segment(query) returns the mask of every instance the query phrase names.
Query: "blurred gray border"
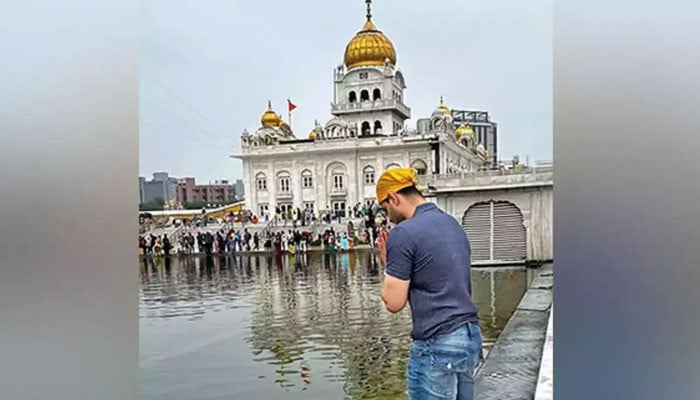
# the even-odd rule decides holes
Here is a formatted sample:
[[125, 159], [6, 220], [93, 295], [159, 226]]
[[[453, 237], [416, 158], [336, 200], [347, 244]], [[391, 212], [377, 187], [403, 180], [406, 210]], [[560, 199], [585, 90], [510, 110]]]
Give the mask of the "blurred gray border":
[[700, 358], [700, 319], [698, 287], [700, 280], [700, 186], [697, 156], [700, 151], [698, 112], [700, 101], [699, 2], [686, 1], [556, 1], [554, 13], [554, 116], [555, 190], [554, 200], [555, 292], [554, 396], [558, 399], [698, 399], [700, 380], [696, 379]]
[[17, 400], [59, 399], [122, 400], [138, 398], [138, 259], [136, 243], [137, 226], [138, 52], [140, 2], [132, 0], [83, 1], [28, 1], [5, 3], [0, 14], [2, 60], [0, 68], [0, 254], [0, 399]]

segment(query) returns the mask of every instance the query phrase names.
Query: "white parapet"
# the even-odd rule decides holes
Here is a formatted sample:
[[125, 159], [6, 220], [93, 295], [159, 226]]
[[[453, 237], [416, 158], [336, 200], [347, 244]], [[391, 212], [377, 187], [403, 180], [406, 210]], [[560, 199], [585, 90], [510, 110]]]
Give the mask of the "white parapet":
[[553, 344], [554, 340], [553, 325], [553, 319], [554, 311], [551, 307], [545, 342], [543, 349], [539, 374], [534, 400], [553, 400]]

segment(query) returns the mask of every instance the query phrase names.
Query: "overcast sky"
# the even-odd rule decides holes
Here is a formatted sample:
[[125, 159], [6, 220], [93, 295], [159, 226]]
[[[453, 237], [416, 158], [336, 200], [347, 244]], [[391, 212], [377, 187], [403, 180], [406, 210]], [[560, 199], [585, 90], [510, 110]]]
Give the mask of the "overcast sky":
[[[276, 0], [254, 1], [218, 0], [146, 0], [143, 5], [140, 86], [140, 175], [150, 177], [153, 172], [165, 171], [176, 177], [195, 176], [198, 182], [241, 178], [241, 162], [229, 157], [240, 150], [240, 133], [244, 128], [255, 131], [269, 99], [278, 113], [287, 118], [286, 99], [290, 98], [298, 107], [292, 114], [292, 126], [297, 137], [306, 137], [315, 119], [324, 124], [330, 117], [333, 69], [342, 62], [346, 44], [364, 23], [366, 6], [363, 0]], [[450, 108], [487, 110], [499, 126], [499, 158], [507, 159], [517, 155], [532, 160], [552, 160], [552, 0], [444, 0], [439, 2], [411, 0], [374, 0], [372, 21], [392, 40], [397, 52], [397, 66], [406, 78], [405, 102], [413, 109], [409, 126], [414, 127], [417, 119], [428, 116], [438, 105], [440, 94]]]

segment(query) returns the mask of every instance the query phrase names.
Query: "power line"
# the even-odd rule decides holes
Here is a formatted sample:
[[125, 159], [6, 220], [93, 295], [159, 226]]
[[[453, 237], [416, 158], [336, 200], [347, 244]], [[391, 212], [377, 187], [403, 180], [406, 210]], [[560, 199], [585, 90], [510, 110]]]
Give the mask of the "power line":
[[[206, 140], [199, 136], [186, 134], [190, 131], [188, 130], [184, 131], [176, 129], [168, 130], [184, 139], [195, 140], [199, 144], [204, 145], [210, 147], [219, 151], [230, 151], [226, 146], [222, 146], [221, 143], [217, 143]], [[158, 129], [165, 129], [162, 125], [160, 126], [151, 122], [142, 120], [141, 123], [144, 126], [153, 128]], [[167, 147], [167, 143], [163, 145]]]
[[[179, 120], [186, 124], [190, 125], [190, 127], [199, 131], [200, 127], [194, 124], [190, 121], [177, 114], [171, 112], [161, 107], [155, 103], [151, 102], [143, 103], [142, 104], [153, 107], [165, 113], [169, 116]], [[236, 140], [229, 137], [224, 138], [224, 137], [208, 135], [212, 131], [208, 131], [203, 129], [199, 132], [206, 134], [208, 138], [213, 140], [216, 142], [220, 141], [229, 146], [234, 147], [239, 146]]]
[[205, 117], [196, 109], [191, 105], [178, 96], [176, 93], [154, 78], [147, 74], [144, 74], [144, 76], [164, 90], [167, 93], [183, 105], [188, 108], [193, 112], [201, 119], [207, 123], [213, 128], [221, 134], [226, 137], [228, 136], [209, 119]]

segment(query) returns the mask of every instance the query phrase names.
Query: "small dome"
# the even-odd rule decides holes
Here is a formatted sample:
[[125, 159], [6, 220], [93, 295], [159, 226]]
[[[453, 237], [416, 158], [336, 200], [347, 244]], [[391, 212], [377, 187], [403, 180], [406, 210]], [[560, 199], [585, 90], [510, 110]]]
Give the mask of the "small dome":
[[315, 140], [317, 136], [317, 133], [315, 129], [314, 129], [310, 131], [308, 136], [310, 140]]
[[461, 138], [464, 133], [466, 133], [468, 129], [466, 125], [465, 124], [461, 124], [456, 130], [455, 133], [455, 137], [458, 141]]
[[474, 138], [475, 134], [473, 129], [472, 129], [471, 125], [467, 124], [467, 130], [466, 132], [469, 137]]
[[277, 127], [280, 125], [281, 119], [273, 110], [270, 103], [272, 102], [268, 101], [268, 108], [264, 113], [261, 118], [261, 122], [262, 126], [267, 128], [270, 127]]
[[438, 110], [442, 111], [443, 113], [447, 115], [451, 115], [451, 111], [444, 103], [442, 95], [440, 98], [440, 103], [437, 109]]

